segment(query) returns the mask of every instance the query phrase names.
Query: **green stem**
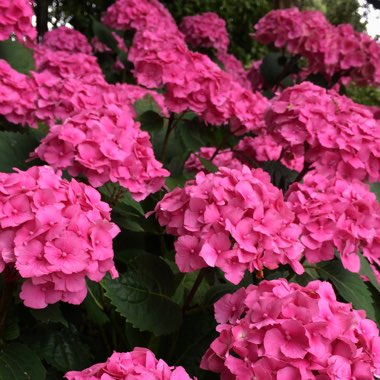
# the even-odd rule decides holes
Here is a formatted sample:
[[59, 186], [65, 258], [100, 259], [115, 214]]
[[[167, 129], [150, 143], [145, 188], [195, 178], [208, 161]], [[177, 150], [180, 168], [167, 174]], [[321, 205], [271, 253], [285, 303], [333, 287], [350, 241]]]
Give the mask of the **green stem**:
[[183, 308], [183, 313], [185, 313], [187, 309], [191, 306], [191, 303], [197, 291], [205, 276], [207, 272], [207, 268], [202, 268], [199, 273], [187, 297], [184, 303]]
[[174, 128], [173, 126], [174, 122], [174, 119], [173, 114], [171, 114], [169, 119], [167, 128], [166, 133], [164, 139], [163, 145], [161, 153], [160, 161], [163, 162], [164, 162], [167, 150], [169, 139], [171, 133]]

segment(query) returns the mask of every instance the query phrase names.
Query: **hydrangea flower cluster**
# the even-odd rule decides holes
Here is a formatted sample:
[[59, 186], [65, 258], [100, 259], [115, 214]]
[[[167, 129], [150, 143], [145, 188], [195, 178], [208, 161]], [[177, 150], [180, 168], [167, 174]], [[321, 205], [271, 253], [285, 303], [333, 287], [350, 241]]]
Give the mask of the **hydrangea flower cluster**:
[[257, 60], [252, 62], [250, 67], [247, 71], [246, 76], [249, 82], [252, 89], [252, 91], [261, 91], [264, 87], [266, 84], [265, 80], [261, 73], [260, 68], [262, 64], [262, 60]]
[[213, 48], [219, 51], [227, 52], [229, 42], [229, 38], [225, 21], [213, 12], [206, 12], [204, 13], [191, 16], [186, 16], [183, 18], [179, 28], [184, 34], [186, 39], [186, 43], [193, 47], [209, 48]]
[[215, 156], [216, 148], [214, 147], [201, 147], [199, 152], [194, 153], [190, 154], [189, 158], [185, 161], [185, 169], [189, 171], [196, 171], [194, 172], [204, 171], [205, 169], [203, 165], [199, 159], [199, 157], [205, 158], [207, 161], [212, 159], [212, 163], [216, 166], [219, 167], [223, 166], [232, 169], [242, 169], [242, 163], [235, 157], [233, 152], [229, 149], [218, 151]]
[[256, 130], [262, 128], [262, 118], [268, 102], [262, 95], [245, 89], [228, 74], [221, 69], [205, 55], [189, 51], [185, 43], [183, 35], [179, 31], [174, 21], [163, 6], [156, 1], [117, 0], [107, 11], [103, 17], [103, 21], [109, 26], [115, 29], [124, 30], [130, 28], [136, 29], [136, 33], [127, 58], [134, 64], [134, 74], [139, 84], [152, 88], [165, 86], [167, 103], [170, 110], [177, 113], [189, 109], [198, 114], [202, 119], [211, 124], [218, 125], [232, 121], [235, 133], [243, 133], [249, 130]]
[[289, 283], [284, 279], [269, 281], [263, 281], [257, 286], [251, 285], [234, 293], [223, 296], [215, 305], [215, 317], [218, 324], [217, 329], [219, 336], [212, 343], [202, 360], [201, 367], [220, 374], [222, 380], [240, 380], [247, 379], [270, 380], [328, 380], [349, 379], [372, 380], [380, 375], [380, 342], [379, 331], [374, 322], [366, 318], [365, 312], [353, 310], [351, 305], [338, 302], [332, 286], [327, 282], [314, 281], [303, 287], [295, 283]]
[[81, 174], [85, 175], [92, 186], [98, 187], [109, 181], [118, 183], [129, 190], [134, 198], [138, 201], [159, 190], [164, 185], [164, 180], [169, 174], [155, 158], [148, 133], [140, 130], [139, 123], [135, 122], [128, 108], [121, 109], [115, 105], [109, 105], [98, 110], [82, 111], [67, 119], [61, 124], [54, 125], [47, 136], [41, 141], [41, 145], [35, 151], [36, 155], [56, 168], [67, 169], [69, 173], [74, 176]]
[[92, 47], [88, 42], [86, 36], [79, 32], [65, 26], [53, 29], [44, 35], [42, 45], [47, 48], [53, 51], [66, 51], [73, 54], [80, 53], [86, 54], [88, 55], [92, 54]]
[[248, 89], [252, 89], [251, 83], [248, 77], [248, 75], [241, 61], [237, 59], [234, 55], [223, 51], [219, 51], [216, 55], [217, 60], [222, 64], [224, 71], [230, 74], [232, 78], [244, 88]]
[[36, 126], [34, 115], [35, 105], [37, 98], [35, 86], [31, 78], [16, 71], [4, 60], [0, 60], [0, 115], [4, 116], [8, 121], [15, 124], [28, 125], [32, 127]]
[[136, 347], [133, 351], [124, 353], [115, 352], [109, 357], [105, 363], [96, 364], [82, 371], [71, 371], [65, 374], [65, 379], [70, 380], [133, 380], [192, 380], [186, 372], [184, 368], [180, 366], [176, 367], [170, 367], [166, 362], [161, 359], [157, 360], [153, 352], [145, 348]]
[[357, 253], [360, 249], [366, 258], [372, 263], [380, 264], [380, 206], [377, 201], [375, 194], [371, 192], [368, 186], [359, 181], [354, 180], [349, 182], [339, 178], [326, 179], [323, 175], [311, 173], [304, 176], [304, 183], [293, 184], [287, 194], [287, 202], [296, 216], [297, 224], [303, 227], [301, 240], [305, 247], [304, 254], [309, 262], [313, 263], [334, 259], [334, 248], [340, 253], [343, 266], [353, 272], [359, 272], [360, 266], [360, 259]]
[[380, 180], [380, 130], [371, 112], [364, 106], [355, 103], [347, 97], [338, 95], [335, 91], [325, 89], [307, 82], [286, 89], [272, 101], [271, 105], [266, 114], [266, 123], [269, 132], [285, 151], [296, 158], [304, 156], [306, 162], [312, 163], [316, 170], [327, 177], [338, 175], [348, 179], [368, 180], [375, 182]]
[[198, 173], [194, 181], [188, 181], [183, 189], [177, 188], [164, 196], [155, 209], [160, 225], [165, 226], [168, 233], [179, 237], [175, 244], [176, 262], [181, 272], [190, 272], [208, 266], [221, 268], [228, 280], [236, 284], [240, 282], [246, 269], [251, 272], [265, 268], [275, 269], [281, 264], [290, 264], [296, 273], [303, 273], [303, 268], [299, 261], [304, 247], [298, 240], [302, 228], [294, 224], [294, 215], [285, 203], [281, 191], [271, 184], [269, 175], [260, 169], [250, 169], [244, 164], [240, 170], [221, 167], [218, 172], [206, 174], [202, 172]]
[[26, 38], [33, 42], [36, 39], [37, 35], [36, 29], [32, 25], [32, 17], [34, 14], [32, 4], [29, 0], [0, 0], [0, 41], [7, 40], [11, 35], [15, 35], [18, 40], [22, 41]]
[[364, 33], [355, 32], [350, 24], [342, 24], [335, 27], [329, 23], [320, 11], [300, 11], [296, 8], [289, 9], [273, 10], [263, 17], [255, 26], [256, 32], [254, 36], [258, 41], [264, 44], [272, 43], [278, 48], [285, 48], [289, 53], [306, 57], [308, 64], [306, 74], [322, 72], [329, 80], [335, 74], [339, 74], [347, 81], [351, 77], [358, 85], [380, 85], [380, 69], [378, 64], [380, 57], [380, 47], [377, 42]]
[[13, 265], [24, 280], [20, 295], [26, 306], [33, 308], [43, 308], [50, 304], [62, 301], [74, 304], [80, 304], [87, 294], [86, 277], [94, 281], [100, 281], [108, 271], [114, 278], [118, 275], [113, 262], [112, 240], [120, 229], [110, 221], [110, 207], [100, 200], [100, 194], [93, 188], [73, 180], [69, 182], [62, 179], [59, 172], [55, 173], [51, 167], [33, 167], [24, 172], [19, 170], [14, 173], [0, 173], [0, 269], [3, 270], [5, 265]]

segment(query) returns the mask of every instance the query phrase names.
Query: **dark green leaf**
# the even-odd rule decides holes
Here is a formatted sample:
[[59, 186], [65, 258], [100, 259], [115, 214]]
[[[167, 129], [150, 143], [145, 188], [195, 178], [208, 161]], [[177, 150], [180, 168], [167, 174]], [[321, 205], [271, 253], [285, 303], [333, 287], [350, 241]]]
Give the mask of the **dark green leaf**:
[[46, 371], [36, 353], [25, 345], [18, 343], [10, 343], [12, 344], [7, 344], [0, 347], [0, 380], [44, 380], [46, 376]]
[[272, 184], [285, 192], [293, 181], [297, 178], [298, 174], [296, 171], [289, 169], [280, 162], [278, 161], [267, 161], [262, 163], [261, 168], [270, 174]]
[[116, 40], [111, 31], [103, 24], [99, 22], [94, 18], [92, 18], [92, 27], [94, 35], [103, 43], [112, 50], [112, 51], [117, 53], [119, 49], [118, 50], [118, 45]]
[[16, 41], [7, 40], [0, 42], [0, 59], [3, 59], [9, 63], [12, 68], [19, 72], [24, 74], [28, 74], [32, 70], [34, 70], [34, 66], [33, 51], [27, 48]]
[[4, 131], [0, 131], [0, 150], [1, 154], [0, 161], [0, 172], [11, 172], [14, 167], [24, 170], [29, 167], [25, 161], [29, 158], [29, 154], [38, 146], [38, 141], [31, 135], [26, 133], [24, 134], [13, 132]]
[[153, 98], [149, 93], [142, 98], [137, 100], [134, 104], [134, 108], [138, 118], [146, 112], [149, 111], [153, 111], [154, 113], [161, 114], [161, 109]]
[[260, 67], [260, 71], [264, 78], [267, 83], [272, 86], [276, 84], [281, 78], [281, 76], [284, 70], [287, 60], [286, 56], [285, 58], [282, 53], [273, 52], [265, 56]]
[[164, 120], [162, 116], [155, 112], [150, 110], [148, 110], [138, 116], [137, 120], [141, 123], [141, 129], [149, 132], [152, 133], [163, 128]]
[[375, 317], [375, 313], [372, 296], [368, 288], [360, 276], [345, 269], [339, 260], [334, 260], [316, 267], [322, 278], [326, 280], [331, 281], [334, 286], [342, 298], [346, 301], [351, 303], [355, 309], [363, 309], [366, 311], [369, 318], [374, 319]]
[[64, 317], [61, 311], [59, 304], [52, 304], [43, 309], [30, 309], [31, 314], [32, 314], [35, 319], [44, 323], [48, 323], [51, 322], [55, 323], [59, 323], [67, 327], [68, 325], [67, 321]]
[[359, 252], [358, 253], [358, 254], [360, 258], [361, 265], [360, 270], [360, 274], [361, 274], [367, 277], [372, 285], [376, 288], [376, 290], [380, 292], [380, 286], [369, 263], [365, 257]]
[[199, 155], [197, 155], [198, 158], [202, 164], [205, 169], [210, 173], [214, 173], [218, 171], [218, 167], [216, 166], [210, 161], [204, 158]]
[[105, 295], [109, 298], [111, 302], [122, 316], [135, 327], [143, 331], [150, 331], [157, 336], [168, 334], [178, 329], [181, 323], [182, 316], [180, 308], [171, 298], [175, 290], [175, 285], [174, 276], [168, 265], [158, 257], [153, 255], [136, 256], [136, 260], [131, 262], [125, 274], [121, 275], [119, 279], [112, 280], [108, 277], [101, 282], [106, 291]]
[[[50, 325], [49, 327], [37, 329], [35, 334], [28, 336], [28, 343], [38, 354], [42, 358], [52, 366], [57, 369], [63, 372], [70, 370], [80, 370], [90, 365], [91, 363], [91, 355], [88, 346], [83, 343], [81, 337], [73, 325], [68, 328], [60, 327], [57, 325]], [[37, 376], [32, 379], [39, 379]]]
[[177, 187], [183, 187], [186, 181], [187, 181], [194, 178], [194, 175], [185, 173], [184, 175], [177, 177], [168, 177], [165, 182], [166, 186], [170, 189], [168, 190], [172, 190]]

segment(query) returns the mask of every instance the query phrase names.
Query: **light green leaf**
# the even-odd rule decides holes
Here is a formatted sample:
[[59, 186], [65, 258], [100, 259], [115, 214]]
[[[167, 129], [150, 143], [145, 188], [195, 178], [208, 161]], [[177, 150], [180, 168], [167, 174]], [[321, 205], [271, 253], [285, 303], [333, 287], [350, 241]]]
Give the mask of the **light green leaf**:
[[210, 173], [214, 173], [218, 171], [218, 167], [216, 166], [210, 161], [204, 158], [199, 155], [197, 155], [198, 158], [202, 164], [205, 169]]
[[34, 66], [33, 51], [20, 44], [19, 42], [10, 40], [0, 41], [0, 59], [3, 59], [8, 62], [13, 69], [19, 72], [24, 74], [28, 74], [32, 70], [34, 70]]
[[134, 108], [138, 118], [145, 113], [149, 111], [151, 111], [157, 114], [161, 114], [161, 109], [153, 98], [149, 93], [142, 98], [137, 100], [134, 104]]

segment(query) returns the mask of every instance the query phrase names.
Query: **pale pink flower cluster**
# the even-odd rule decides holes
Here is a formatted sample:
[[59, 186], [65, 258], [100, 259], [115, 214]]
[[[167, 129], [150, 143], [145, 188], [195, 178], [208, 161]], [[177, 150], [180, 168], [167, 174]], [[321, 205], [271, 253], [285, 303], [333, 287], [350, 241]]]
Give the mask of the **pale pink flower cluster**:
[[79, 32], [73, 29], [69, 28], [65, 26], [61, 26], [46, 33], [43, 38], [42, 45], [43, 46], [53, 51], [66, 51], [73, 54], [78, 53], [88, 54], [88, 55], [92, 54], [92, 47], [88, 42], [86, 36]]
[[364, 33], [355, 32], [350, 24], [342, 24], [335, 27], [329, 23], [320, 11], [300, 11], [296, 8], [289, 9], [273, 10], [263, 17], [255, 26], [256, 32], [253, 36], [260, 42], [266, 44], [272, 43], [278, 48], [285, 48], [289, 53], [306, 57], [308, 64], [306, 74], [322, 72], [329, 80], [337, 73], [347, 80], [349, 76], [359, 85], [380, 84], [380, 68], [378, 64], [380, 57], [380, 47], [377, 42]]
[[269, 102], [259, 93], [254, 94], [232, 79], [230, 75], [223, 71], [205, 55], [189, 51], [185, 43], [183, 35], [179, 31], [174, 21], [163, 6], [157, 1], [117, 0], [107, 11], [102, 20], [110, 27], [123, 30], [131, 27], [137, 30], [128, 57], [134, 65], [134, 74], [139, 84], [152, 88], [166, 86], [166, 98], [169, 109], [177, 113], [190, 109], [207, 122], [216, 125], [233, 122], [235, 133], [241, 133], [262, 128], [262, 116]]
[[15, 124], [28, 125], [35, 127], [36, 125], [34, 118], [35, 103], [37, 99], [36, 88], [31, 78], [16, 71], [5, 61], [0, 59], [0, 115], [4, 116], [8, 121]]
[[64, 376], [68, 380], [155, 380], [192, 380], [186, 372], [184, 368], [180, 366], [176, 367], [171, 367], [164, 361], [156, 358], [153, 352], [145, 348], [136, 347], [133, 351], [124, 353], [115, 352], [109, 357], [105, 363], [96, 364], [82, 371], [70, 371]]
[[308, 82], [304, 82], [298, 85], [285, 89], [282, 93], [272, 100], [271, 105], [266, 114], [266, 122], [268, 131], [283, 148], [295, 158], [304, 156], [306, 162], [312, 163], [316, 170], [327, 177], [340, 176], [347, 179], [369, 180], [375, 182], [380, 180], [380, 130], [377, 123], [372, 114], [366, 107], [355, 103], [347, 97], [338, 95], [335, 91], [322, 88]]
[[351, 304], [339, 303], [332, 287], [328, 282], [314, 281], [303, 287], [295, 283], [289, 283], [284, 279], [269, 281], [262, 281], [258, 286], [252, 285], [222, 297], [214, 306], [219, 336], [214, 340], [202, 360], [200, 367], [220, 374], [222, 380], [245, 380], [249, 379], [266, 380], [346, 380], [350, 379], [371, 380], [380, 375], [380, 343], [379, 330], [374, 322], [366, 318], [365, 312], [353, 310]]
[[189, 158], [185, 161], [185, 169], [189, 171], [193, 171], [197, 172], [206, 170], [199, 159], [201, 157], [212, 162], [216, 167], [226, 167], [232, 169], [242, 169], [242, 163], [235, 157], [233, 152], [229, 149], [221, 150], [214, 156], [216, 149], [215, 147], [201, 147], [199, 152], [194, 153], [190, 154]]
[[15, 35], [19, 41], [23, 41], [25, 37], [31, 41], [36, 40], [37, 34], [36, 29], [32, 25], [32, 17], [34, 14], [31, 1], [27, 0], [0, 0], [0, 41], [7, 40], [11, 35]]
[[168, 233], [178, 237], [175, 243], [176, 262], [181, 272], [190, 272], [207, 266], [220, 268], [228, 280], [235, 284], [239, 283], [247, 269], [251, 272], [265, 268], [275, 269], [281, 264], [290, 264], [296, 273], [303, 273], [303, 268], [299, 261], [304, 247], [298, 240], [302, 228], [294, 224], [294, 215], [284, 201], [281, 191], [271, 184], [269, 175], [260, 169], [250, 169], [245, 165], [239, 170], [221, 167], [218, 172], [207, 174], [200, 172], [193, 181], [188, 181], [183, 189], [177, 188], [164, 196], [155, 209], [160, 225], [165, 226]]
[[114, 278], [118, 274], [114, 266], [112, 240], [120, 229], [110, 221], [110, 207], [101, 201], [100, 194], [93, 188], [73, 180], [69, 182], [61, 178], [60, 173], [47, 166], [41, 167], [33, 167], [24, 172], [19, 170], [14, 173], [0, 173], [0, 269], [3, 270], [5, 265], [14, 265], [21, 277], [25, 280], [22, 285], [20, 296], [26, 306], [33, 308], [43, 308], [50, 304], [62, 301], [74, 304], [80, 304], [87, 294], [86, 277], [94, 281], [100, 281], [108, 271]]
[[195, 48], [201, 47], [202, 48], [213, 48], [219, 51], [227, 52], [229, 42], [229, 38], [225, 21], [213, 12], [206, 12], [201, 14], [190, 16], [185, 16], [182, 21], [179, 27], [185, 36], [186, 43]]
[[372, 263], [380, 264], [380, 207], [376, 199], [375, 194], [371, 192], [368, 186], [356, 180], [348, 181], [339, 178], [327, 179], [322, 175], [311, 173], [305, 176], [303, 184], [299, 183], [292, 185], [287, 194], [287, 203], [295, 214], [297, 224], [303, 228], [301, 240], [305, 247], [304, 254], [309, 262], [316, 263], [334, 258], [334, 248], [339, 252], [344, 267], [353, 272], [359, 272], [360, 266], [360, 259], [356, 252], [362, 251], [365, 257]]
[[67, 169], [69, 173], [74, 176], [81, 174], [85, 175], [92, 186], [98, 187], [109, 181], [118, 183], [129, 190], [134, 198], [138, 201], [159, 190], [164, 185], [164, 180], [169, 174], [155, 158], [148, 133], [140, 130], [140, 124], [134, 121], [131, 113], [128, 107], [123, 109], [113, 105], [105, 105], [102, 109], [84, 110], [67, 119], [61, 124], [54, 125], [35, 152], [41, 159], [47, 162], [55, 168]]

